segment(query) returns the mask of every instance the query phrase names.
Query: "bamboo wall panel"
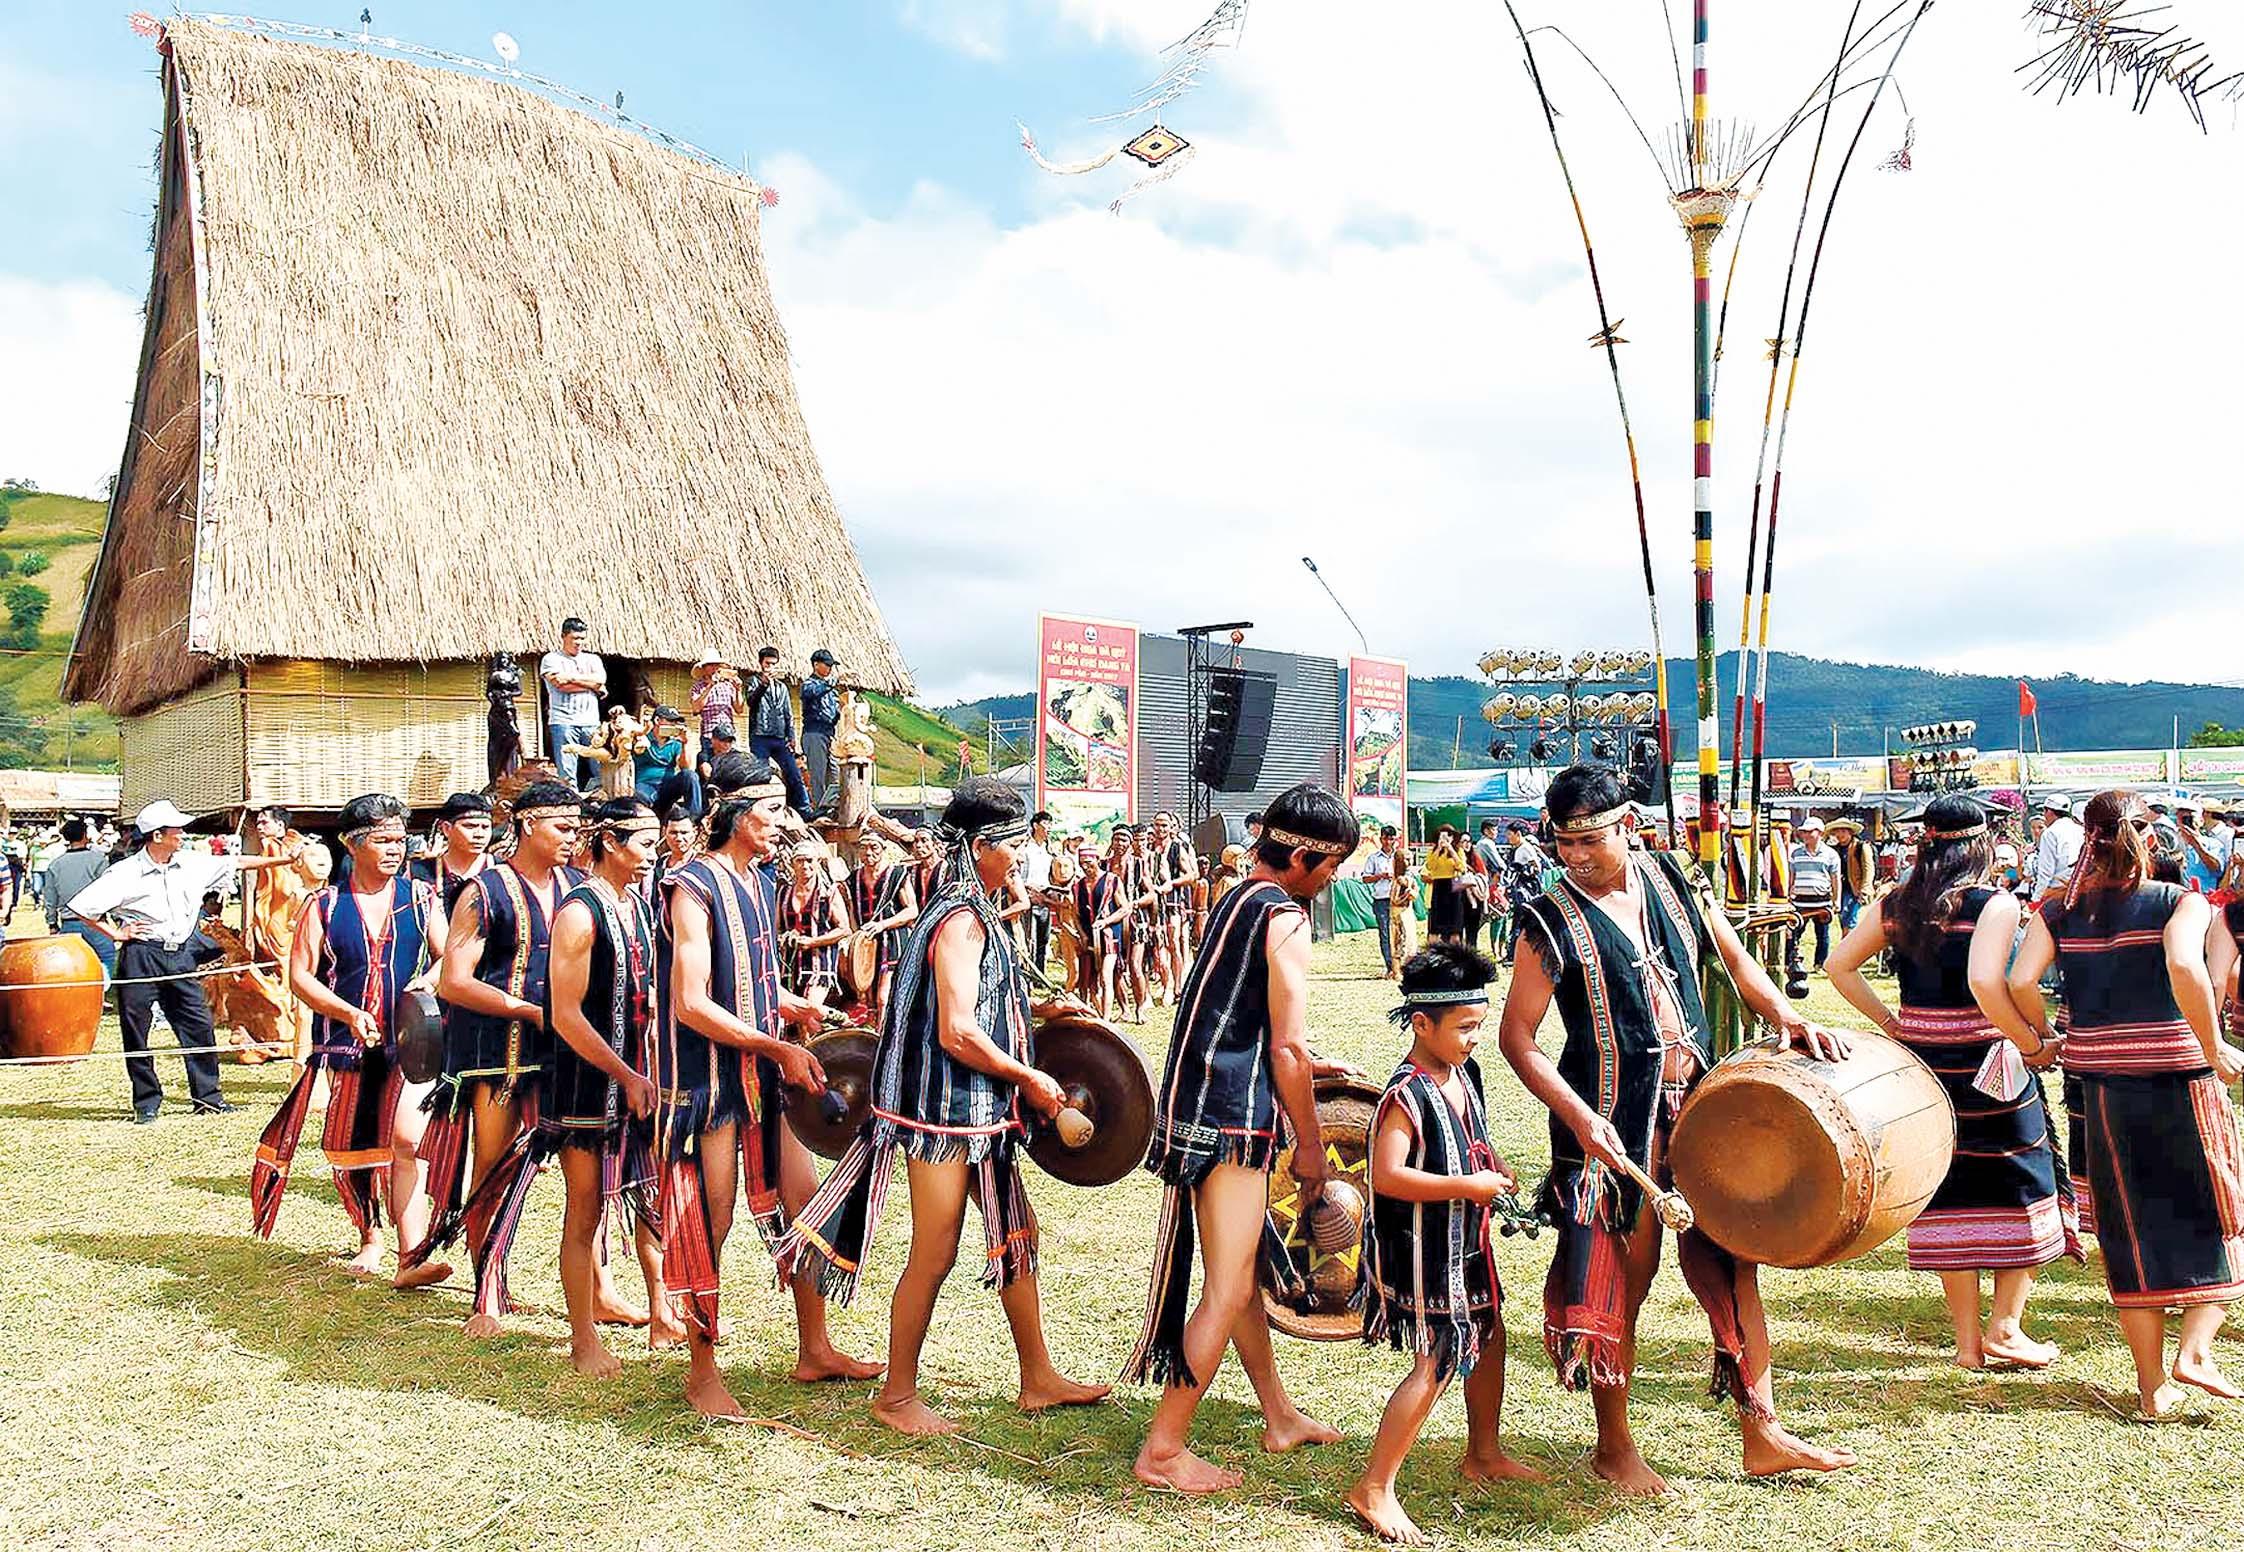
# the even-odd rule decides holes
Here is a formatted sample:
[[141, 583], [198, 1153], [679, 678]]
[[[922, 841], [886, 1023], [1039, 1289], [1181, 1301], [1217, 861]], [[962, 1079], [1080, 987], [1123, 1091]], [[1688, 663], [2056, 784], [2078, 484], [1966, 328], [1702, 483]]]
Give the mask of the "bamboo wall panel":
[[120, 808], [127, 817], [157, 798], [167, 798], [192, 816], [235, 806], [243, 801], [244, 736], [243, 697], [238, 675], [229, 673], [207, 687], [147, 712], [120, 719], [122, 786]]
[[[332, 810], [366, 791], [388, 791], [416, 807], [434, 807], [453, 791], [482, 789], [486, 784], [487, 704], [483, 695], [484, 669], [480, 663], [410, 664], [350, 664], [282, 659], [250, 664], [243, 720], [250, 800]], [[524, 695], [522, 725], [525, 754], [535, 758], [543, 742], [533, 699]]]

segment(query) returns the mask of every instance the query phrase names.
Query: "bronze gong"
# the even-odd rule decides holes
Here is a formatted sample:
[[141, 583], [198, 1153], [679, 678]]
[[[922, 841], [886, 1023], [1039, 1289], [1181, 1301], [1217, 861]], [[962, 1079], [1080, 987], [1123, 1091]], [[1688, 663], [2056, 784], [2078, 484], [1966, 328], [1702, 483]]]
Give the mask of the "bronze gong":
[[1150, 1068], [1133, 1042], [1110, 1024], [1081, 1015], [1066, 1015], [1035, 1029], [1034, 1065], [1061, 1085], [1067, 1107], [1084, 1115], [1091, 1130], [1077, 1142], [1068, 1142], [1062, 1130], [1038, 1116], [1032, 1119], [1027, 1142], [1028, 1155], [1047, 1173], [1073, 1186], [1100, 1187], [1122, 1180], [1143, 1163], [1153, 1133], [1154, 1087]]
[[[1283, 1301], [1266, 1285], [1262, 1290], [1263, 1307], [1272, 1327], [1291, 1336], [1315, 1341], [1361, 1340], [1363, 1312], [1349, 1308], [1360, 1277], [1361, 1241], [1330, 1251], [1317, 1249], [1291, 1166], [1296, 1144], [1290, 1140], [1279, 1153], [1269, 1183], [1268, 1219], [1297, 1266], [1306, 1269], [1306, 1297], [1294, 1304]], [[1315, 1091], [1321, 1141], [1330, 1180], [1344, 1180], [1368, 1201], [1368, 1132], [1384, 1092], [1379, 1085], [1363, 1079], [1338, 1076], [1316, 1080]]]
[[397, 999], [393, 1015], [395, 1045], [399, 1069], [407, 1082], [417, 1084], [432, 1082], [442, 1075], [444, 1063], [444, 1035], [440, 1004], [433, 991], [419, 987], [406, 989]]
[[807, 1048], [825, 1071], [827, 1087], [823, 1092], [785, 1087], [786, 1115], [795, 1134], [812, 1152], [833, 1161], [842, 1157], [871, 1113], [874, 1061], [877, 1040], [872, 1031], [854, 1027], [831, 1030], [812, 1039]]

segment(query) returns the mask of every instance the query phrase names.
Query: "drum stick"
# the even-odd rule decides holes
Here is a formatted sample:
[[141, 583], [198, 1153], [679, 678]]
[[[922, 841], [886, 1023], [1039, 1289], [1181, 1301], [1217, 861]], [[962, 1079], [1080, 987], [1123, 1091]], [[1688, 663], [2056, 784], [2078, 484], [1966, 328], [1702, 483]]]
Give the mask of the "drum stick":
[[1061, 1110], [1055, 1120], [1055, 1128], [1063, 1144], [1071, 1149], [1078, 1149], [1089, 1143], [1095, 1129], [1094, 1124], [1086, 1114], [1072, 1105]]
[[1686, 1199], [1678, 1192], [1664, 1190], [1643, 1170], [1624, 1154], [1619, 1161], [1623, 1172], [1651, 1197], [1656, 1213], [1664, 1224], [1678, 1233], [1688, 1232], [1695, 1225], [1695, 1213]]

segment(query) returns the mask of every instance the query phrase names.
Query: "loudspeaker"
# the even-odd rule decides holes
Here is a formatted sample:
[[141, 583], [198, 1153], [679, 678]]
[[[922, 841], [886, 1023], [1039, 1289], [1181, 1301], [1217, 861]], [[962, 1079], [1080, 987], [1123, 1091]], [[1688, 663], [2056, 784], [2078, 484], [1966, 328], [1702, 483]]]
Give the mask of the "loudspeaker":
[[1224, 848], [1233, 844], [1243, 844], [1245, 837], [1244, 827], [1239, 821], [1220, 813], [1215, 813], [1202, 820], [1191, 836], [1191, 841], [1196, 854], [1213, 862], [1219, 859]]
[[1247, 792], [1256, 788], [1269, 742], [1277, 683], [1275, 675], [1216, 665], [1208, 670], [1207, 716], [1193, 764], [1193, 777], [1202, 784], [1221, 792]]

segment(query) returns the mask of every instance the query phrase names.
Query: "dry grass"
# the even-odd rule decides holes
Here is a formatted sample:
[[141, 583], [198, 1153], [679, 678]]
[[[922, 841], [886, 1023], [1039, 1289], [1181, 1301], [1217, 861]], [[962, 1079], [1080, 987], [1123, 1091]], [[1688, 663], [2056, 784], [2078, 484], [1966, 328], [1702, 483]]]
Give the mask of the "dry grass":
[[[537, 1315], [489, 1347], [462, 1342], [463, 1289], [408, 1299], [352, 1283], [327, 1261], [348, 1228], [309, 1150], [273, 1246], [249, 1237], [243, 1180], [256, 1132], [282, 1088], [269, 1069], [227, 1069], [240, 1116], [125, 1124], [122, 1073], [105, 1064], [0, 1074], [0, 1543], [33, 1548], [557, 1548], [633, 1552], [723, 1546], [932, 1548], [1336, 1547], [1365, 1545], [1339, 1505], [1400, 1366], [1391, 1353], [1281, 1342], [1281, 1365], [1304, 1404], [1347, 1430], [1340, 1447], [1277, 1461], [1257, 1454], [1251, 1398], [1231, 1366], [1203, 1416], [1208, 1452], [1249, 1472], [1249, 1488], [1222, 1502], [1193, 1503], [1136, 1489], [1127, 1466], [1151, 1404], [1142, 1392], [1093, 1413], [1025, 1421], [1010, 1408], [1010, 1350], [996, 1304], [961, 1276], [947, 1293], [926, 1365], [938, 1401], [968, 1421], [965, 1439], [905, 1444], [865, 1420], [863, 1387], [799, 1389], [777, 1379], [790, 1353], [788, 1309], [748, 1254], [734, 1259], [728, 1368], [748, 1407], [828, 1441], [703, 1427], [678, 1404], [679, 1360], [631, 1357], [622, 1380], [601, 1386], [566, 1371], [558, 1315]], [[1671, 1270], [1650, 1308], [1638, 1395], [1639, 1434], [1682, 1493], [1659, 1508], [1619, 1500], [1588, 1474], [1589, 1407], [1555, 1388], [1535, 1336], [1547, 1241], [1500, 1241], [1515, 1362], [1504, 1422], [1512, 1446], [1553, 1473], [1548, 1487], [1467, 1492], [1448, 1471], [1462, 1441], [1461, 1402], [1445, 1399], [1403, 1481], [1407, 1502], [1448, 1543], [1476, 1547], [2197, 1547], [2244, 1522], [2229, 1475], [2244, 1434], [2244, 1411], [2199, 1405], [2187, 1423], [2151, 1430], [2123, 1422], [2130, 1373], [2094, 1269], [2060, 1268], [2037, 1295], [2029, 1323], [2067, 1349], [2052, 1374], [1966, 1377], [1948, 1363], [1946, 1322], [1933, 1280], [1904, 1271], [1897, 1246], [1837, 1271], [1770, 1274], [1784, 1410], [1802, 1432], [1861, 1450], [1864, 1467], [1837, 1480], [1749, 1483], [1738, 1476], [1734, 1424], [1704, 1396], [1705, 1330]], [[1135, 1333], [1156, 1202], [1145, 1176], [1095, 1195], [1032, 1179], [1046, 1231], [1046, 1306], [1055, 1351], [1073, 1373], [1111, 1375]], [[1323, 1049], [1383, 1070], [1395, 1050], [1362, 938], [1319, 952], [1312, 1013]], [[517, 1289], [553, 1311], [558, 1189], [543, 1189], [518, 1253]], [[881, 1237], [865, 1299], [838, 1323], [847, 1346], [877, 1351], [904, 1227], [899, 1215]], [[1540, 1115], [1500, 1066], [1488, 1076], [1499, 1143], [1532, 1172], [1544, 1158]]]
[[603, 652], [687, 663], [708, 647], [744, 663], [769, 642], [792, 664], [830, 645], [857, 684], [906, 695], [911, 675], [885, 629], [811, 445], [761, 259], [759, 187], [501, 81], [173, 19], [167, 25], [165, 177], [151, 316], [128, 466], [70, 689], [121, 713], [141, 710], [190, 686], [216, 657], [447, 662], [546, 640], [564, 610], [593, 620]]

